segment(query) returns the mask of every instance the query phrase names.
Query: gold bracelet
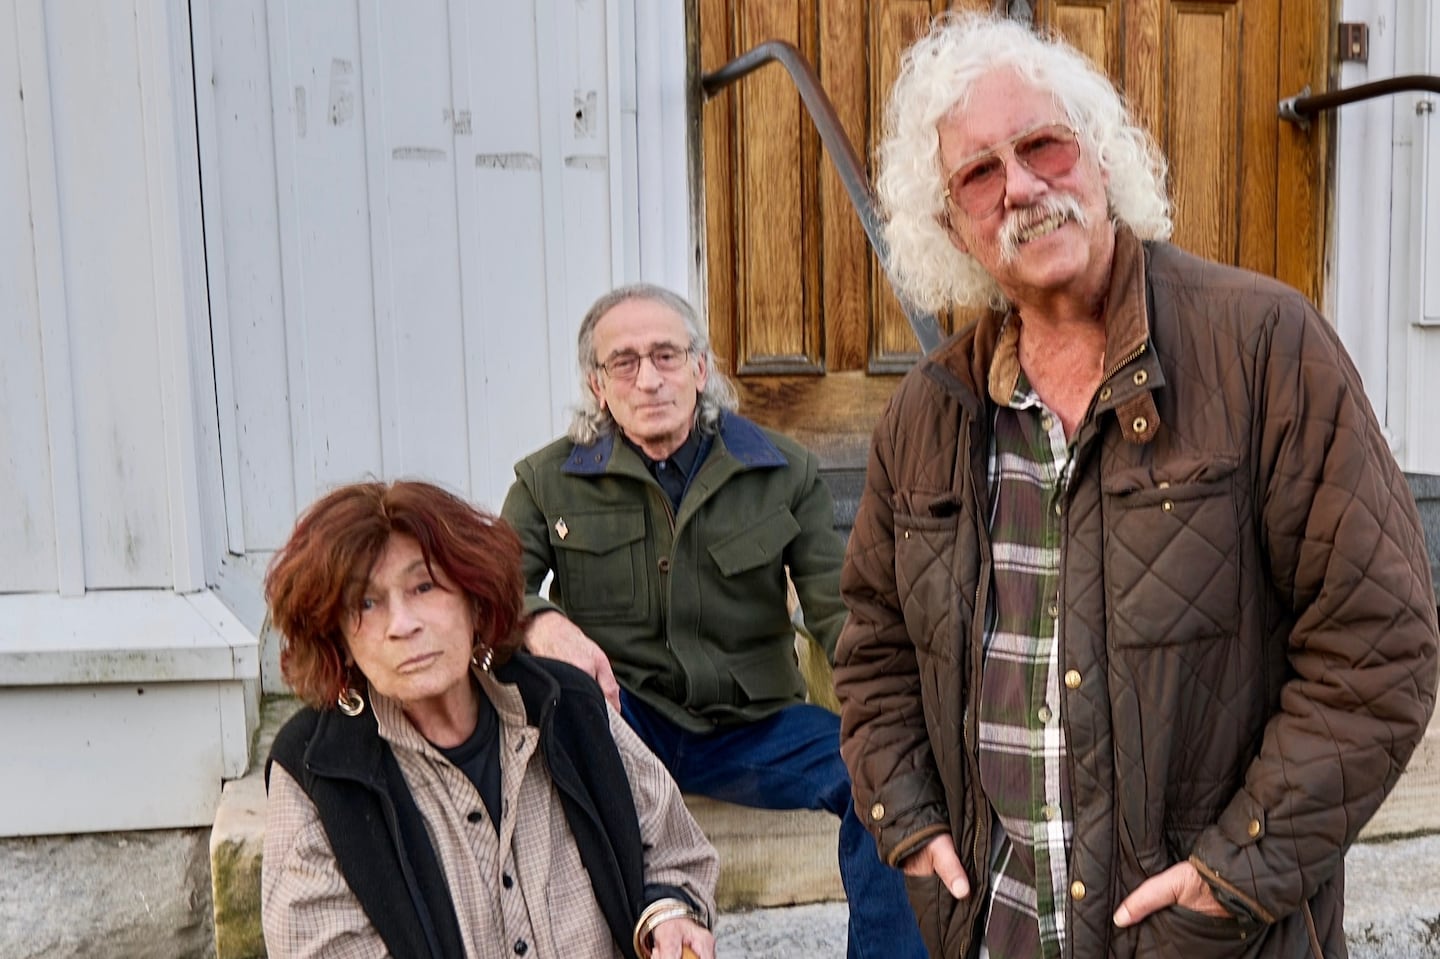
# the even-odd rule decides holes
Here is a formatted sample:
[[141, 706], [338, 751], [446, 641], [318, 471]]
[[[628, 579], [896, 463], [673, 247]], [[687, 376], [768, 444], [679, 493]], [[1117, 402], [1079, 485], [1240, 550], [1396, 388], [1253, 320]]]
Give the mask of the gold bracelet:
[[692, 909], [682, 900], [671, 898], [663, 898], [651, 903], [641, 914], [635, 928], [632, 943], [640, 959], [650, 959], [652, 948], [651, 941], [655, 928], [664, 922], [678, 918], [688, 918], [698, 923], [698, 919]]
[[639, 935], [647, 955], [653, 949], [653, 937], [657, 928], [664, 923], [674, 919], [693, 919], [693, 914], [687, 907], [676, 907], [652, 914], [641, 927]]

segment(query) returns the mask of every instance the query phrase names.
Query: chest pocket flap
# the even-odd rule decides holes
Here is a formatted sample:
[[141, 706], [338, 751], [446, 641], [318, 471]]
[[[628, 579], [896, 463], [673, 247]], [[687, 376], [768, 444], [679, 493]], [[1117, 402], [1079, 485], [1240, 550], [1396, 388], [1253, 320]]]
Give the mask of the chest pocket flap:
[[549, 525], [549, 539], [556, 557], [556, 585], [560, 591], [557, 599], [553, 586], [551, 597], [559, 602], [570, 617], [582, 625], [612, 622], [633, 622], [642, 620], [648, 615], [650, 590], [646, 559], [646, 519], [643, 507], [563, 514]]
[[643, 538], [645, 534], [645, 519], [643, 507], [627, 509], [609, 509], [602, 511], [564, 514], [549, 526], [548, 533], [551, 546], [558, 550], [576, 551], [591, 555], [602, 555], [631, 544]]
[[798, 522], [787, 508], [780, 507], [743, 530], [724, 538], [709, 547], [710, 556], [724, 576], [731, 577], [779, 560], [785, 548], [801, 531]]

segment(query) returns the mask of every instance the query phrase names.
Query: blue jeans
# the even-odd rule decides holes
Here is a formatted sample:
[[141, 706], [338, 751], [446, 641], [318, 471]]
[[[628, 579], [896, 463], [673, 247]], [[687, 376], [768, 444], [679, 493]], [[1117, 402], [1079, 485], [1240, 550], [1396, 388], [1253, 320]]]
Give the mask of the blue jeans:
[[622, 690], [622, 715], [671, 773], [681, 790], [744, 806], [771, 809], [823, 809], [841, 817], [838, 854], [841, 877], [849, 902], [848, 959], [922, 959], [927, 955], [899, 872], [881, 862], [872, 838], [855, 813], [849, 774], [839, 754], [839, 717], [813, 705], [796, 705], [758, 722], [696, 734], [675, 726], [636, 698]]

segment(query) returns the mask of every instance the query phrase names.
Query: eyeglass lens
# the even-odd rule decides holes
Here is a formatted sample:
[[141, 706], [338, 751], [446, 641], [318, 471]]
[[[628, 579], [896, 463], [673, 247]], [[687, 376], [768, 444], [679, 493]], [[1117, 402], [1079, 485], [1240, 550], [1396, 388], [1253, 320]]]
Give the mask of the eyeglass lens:
[[[1003, 160], [997, 151], [992, 150], [964, 165], [953, 173], [948, 183], [948, 195], [970, 216], [985, 216], [999, 207], [1003, 199], [1007, 179]], [[1073, 168], [1079, 157], [1079, 144], [1074, 132], [1067, 127], [1058, 124], [1040, 128], [1017, 137], [1012, 143], [1012, 152], [1020, 165], [1038, 177], [1048, 180], [1064, 176]]]

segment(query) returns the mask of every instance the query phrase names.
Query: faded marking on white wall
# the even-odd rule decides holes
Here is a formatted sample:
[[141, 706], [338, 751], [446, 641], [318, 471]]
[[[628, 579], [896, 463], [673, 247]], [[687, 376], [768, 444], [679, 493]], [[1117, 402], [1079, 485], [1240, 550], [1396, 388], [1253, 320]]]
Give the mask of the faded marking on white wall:
[[452, 125], [452, 132], [457, 135], [472, 135], [472, 115], [470, 109], [465, 109], [455, 112], [446, 107], [443, 112], [444, 121]]
[[336, 58], [331, 60], [329, 99], [329, 119], [332, 126], [340, 126], [349, 122], [354, 117], [354, 70], [352, 62], [346, 59]]
[[574, 133], [575, 137], [590, 138], [595, 137], [597, 126], [597, 93], [594, 89], [587, 91], [576, 91], [574, 97]]
[[476, 155], [475, 164], [477, 168], [507, 170], [540, 170], [540, 160], [536, 155], [529, 153], [486, 153]]
[[392, 158], [396, 160], [402, 160], [428, 162], [444, 162], [449, 156], [443, 149], [412, 146], [393, 147]]
[[294, 94], [297, 138], [303, 139], [307, 132], [307, 94], [305, 86], [296, 86]]
[[602, 155], [570, 155], [565, 158], [566, 168], [590, 170], [605, 170], [607, 166], [607, 158]]

